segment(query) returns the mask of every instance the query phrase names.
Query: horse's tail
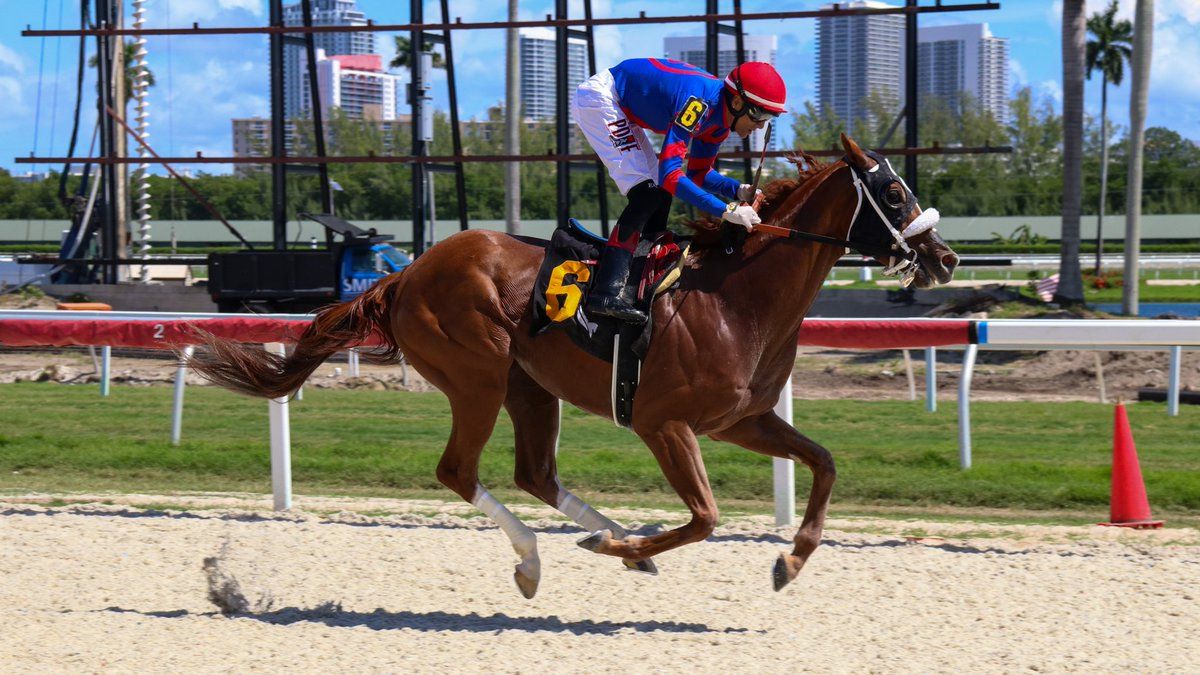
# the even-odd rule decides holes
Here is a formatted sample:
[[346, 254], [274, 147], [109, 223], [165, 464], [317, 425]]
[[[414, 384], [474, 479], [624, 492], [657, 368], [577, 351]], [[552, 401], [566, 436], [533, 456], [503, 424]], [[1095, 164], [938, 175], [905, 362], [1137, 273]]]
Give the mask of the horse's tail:
[[291, 354], [284, 356], [269, 353], [262, 349], [201, 332], [204, 344], [187, 360], [187, 365], [207, 380], [228, 389], [248, 395], [275, 398], [287, 396], [299, 389], [310, 375], [333, 353], [375, 338], [382, 344], [366, 357], [371, 362], [384, 362], [396, 359], [401, 350], [389, 328], [388, 317], [394, 292], [404, 276], [401, 272], [383, 279], [355, 299], [322, 308], [300, 338]]

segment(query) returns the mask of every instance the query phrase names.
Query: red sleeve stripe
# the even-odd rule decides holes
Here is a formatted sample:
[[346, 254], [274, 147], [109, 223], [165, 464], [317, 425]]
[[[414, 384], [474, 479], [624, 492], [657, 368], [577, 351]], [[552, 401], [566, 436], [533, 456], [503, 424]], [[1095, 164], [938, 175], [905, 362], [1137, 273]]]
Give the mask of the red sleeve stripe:
[[[709, 79], [717, 79], [716, 77], [708, 73], [681, 62], [669, 60], [665, 63], [661, 60], [649, 57], [648, 61], [655, 67], [661, 70], [677, 74], [687, 75], [702, 76]], [[678, 68], [672, 64], [678, 64], [682, 66], [687, 66], [687, 68]]]
[[683, 172], [679, 169], [675, 169], [667, 174], [662, 182], [662, 188], [674, 195], [677, 189], [677, 184], [683, 176]]
[[687, 153], [687, 145], [682, 141], [676, 141], [666, 145], [659, 154], [658, 158], [660, 162], [675, 158], [681, 158]]
[[689, 173], [696, 170], [711, 168], [715, 160], [715, 156], [711, 157], [689, 157], [687, 164], [687, 168]]

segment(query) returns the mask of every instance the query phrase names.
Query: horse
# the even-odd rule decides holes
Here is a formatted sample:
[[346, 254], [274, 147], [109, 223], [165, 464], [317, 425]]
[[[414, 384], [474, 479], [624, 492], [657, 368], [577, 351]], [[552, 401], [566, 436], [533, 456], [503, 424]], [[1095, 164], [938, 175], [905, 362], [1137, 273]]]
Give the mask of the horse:
[[545, 250], [498, 231], [470, 230], [453, 235], [424, 253], [407, 269], [385, 278], [354, 300], [321, 309], [287, 357], [213, 337], [187, 361], [190, 368], [217, 384], [248, 395], [275, 398], [291, 394], [333, 353], [374, 339], [381, 345], [369, 358], [382, 363], [402, 356], [449, 399], [453, 427], [435, 473], [440, 482], [495, 521], [520, 558], [512, 576], [524, 597], [533, 598], [541, 576], [536, 536], [478, 482], [478, 460], [503, 407], [515, 427], [515, 484], [592, 532], [578, 543], [591, 552], [618, 557], [631, 569], [656, 574], [653, 556], [709, 537], [719, 518], [696, 437], [703, 435], [773, 457], [800, 461], [812, 471], [812, 490], [790, 553], [780, 553], [770, 572], [776, 592], [793, 580], [819, 545], [836, 472], [831, 452], [778, 417], [772, 410], [794, 366], [801, 323], [833, 265], [849, 246], [876, 259], [919, 289], [949, 281], [959, 259], [936, 231], [937, 210], [924, 210], [884, 157], [863, 149], [843, 134], [844, 158], [824, 165], [801, 152], [791, 158], [798, 168], [796, 178], [777, 180], [766, 186], [761, 225], [738, 246], [714, 245], [690, 257], [675, 289], [654, 300], [652, 334], [635, 397], [631, 429], [646, 445], [692, 517], [681, 527], [637, 538], [561, 486], [555, 462], [562, 400], [593, 414], [611, 417], [611, 364], [581, 351], [562, 330], [532, 335], [529, 298]]

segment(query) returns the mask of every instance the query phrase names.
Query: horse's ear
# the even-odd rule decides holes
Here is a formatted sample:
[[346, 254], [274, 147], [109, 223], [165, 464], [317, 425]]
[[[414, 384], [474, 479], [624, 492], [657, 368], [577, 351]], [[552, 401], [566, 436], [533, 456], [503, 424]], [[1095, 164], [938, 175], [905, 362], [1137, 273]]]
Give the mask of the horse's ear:
[[840, 135], [841, 142], [846, 153], [846, 157], [856, 168], [865, 170], [869, 168], [870, 161], [869, 159], [855, 141], [842, 132]]

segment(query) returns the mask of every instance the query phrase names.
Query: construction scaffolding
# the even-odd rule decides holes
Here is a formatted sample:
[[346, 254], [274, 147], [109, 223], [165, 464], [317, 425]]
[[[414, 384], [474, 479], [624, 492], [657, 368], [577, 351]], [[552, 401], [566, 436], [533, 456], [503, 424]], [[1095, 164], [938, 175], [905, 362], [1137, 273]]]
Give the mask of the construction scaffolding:
[[[410, 0], [410, 23], [312, 26], [310, 0], [301, 0], [305, 19], [302, 26], [284, 25], [282, 0], [270, 0], [270, 25], [254, 27], [202, 27], [195, 23], [189, 28], [124, 28], [114, 0], [97, 0], [94, 24], [75, 30], [23, 30], [24, 37], [95, 37], [99, 64], [100, 156], [83, 158], [34, 156], [15, 158], [18, 163], [94, 163], [100, 166], [104, 184], [99, 228], [104, 283], [115, 283], [119, 258], [114, 166], [152, 161], [162, 164], [263, 164], [271, 166], [274, 248], [282, 250], [287, 244], [287, 205], [286, 174], [290, 167], [319, 174], [321, 181], [321, 201], [328, 214], [333, 208], [326, 166], [333, 163], [403, 163], [412, 165], [412, 211], [414, 256], [426, 250], [427, 186], [433, 171], [455, 174], [459, 228], [468, 229], [464, 164], [478, 162], [556, 162], [557, 216], [561, 224], [569, 217], [571, 170], [596, 171], [602, 228], [608, 231], [606, 173], [593, 153], [571, 153], [568, 109], [567, 44], [572, 38], [586, 41], [589, 73], [597, 72], [593, 29], [598, 26], [688, 23], [705, 23], [707, 69], [716, 73], [719, 34], [734, 35], [738, 62], [744, 62], [744, 21], [904, 14], [906, 22], [905, 142], [904, 147], [878, 148], [881, 153], [905, 156], [905, 178], [914, 191], [917, 187], [917, 156], [1011, 152], [1011, 148], [1000, 146], [940, 148], [919, 146], [917, 92], [917, 19], [920, 14], [1000, 9], [998, 1], [920, 4], [918, 0], [907, 0], [901, 7], [846, 7], [836, 3], [828, 9], [742, 13], [740, 0], [732, 0], [733, 13], [719, 13], [719, 0], [705, 0], [704, 14], [662, 16], [594, 17], [590, 0], [583, 0], [584, 17], [569, 18], [567, 0], [555, 0], [555, 12], [541, 20], [472, 22], [450, 17], [448, 0], [440, 0], [440, 23], [425, 23], [422, 0]], [[123, 157], [116, 152], [118, 125], [113, 118], [112, 62], [123, 36], [208, 35], [269, 35], [272, 155], [250, 157], [202, 156], [161, 157], [151, 151], [149, 157]], [[283, 107], [283, 44], [290, 42], [306, 45], [311, 91], [317, 95], [311, 35], [332, 32], [409, 32], [412, 147], [410, 155], [326, 156], [319, 103], [313, 105], [316, 156], [287, 156]], [[556, 150], [553, 154], [463, 155], [451, 42], [454, 31], [484, 30], [535, 27], [553, 28], [556, 32]], [[448, 80], [453, 155], [430, 156], [432, 117], [429, 83], [430, 44], [443, 44]], [[721, 152], [718, 159], [727, 167], [731, 161], [749, 177], [751, 153], [746, 139], [740, 152]], [[817, 156], [838, 156], [840, 151], [812, 151]], [[785, 151], [768, 151], [766, 157], [783, 157]]]

